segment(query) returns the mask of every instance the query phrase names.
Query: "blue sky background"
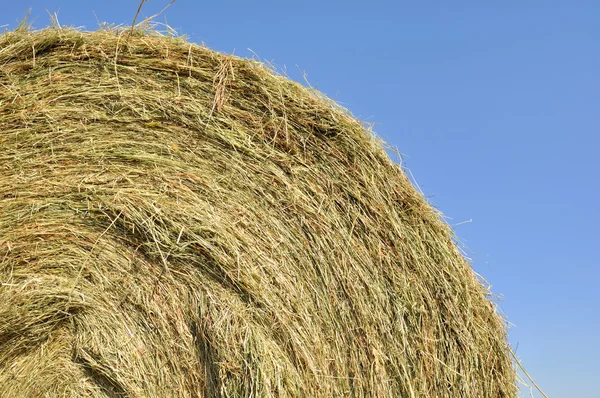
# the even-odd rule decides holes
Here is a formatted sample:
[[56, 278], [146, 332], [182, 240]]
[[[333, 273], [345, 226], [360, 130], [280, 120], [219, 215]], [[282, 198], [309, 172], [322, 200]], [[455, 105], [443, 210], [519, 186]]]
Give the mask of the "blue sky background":
[[[474, 268], [487, 279], [495, 293], [502, 296], [501, 307], [513, 325], [509, 338], [526, 368], [550, 397], [600, 397], [600, 308], [599, 269], [600, 229], [600, 157], [600, 2], [571, 1], [481, 2], [477, 1], [431, 2], [386, 1], [203, 1], [177, 0], [158, 21], [165, 22], [194, 41], [224, 52], [252, 58], [253, 53], [285, 70], [290, 77], [300, 81], [305, 72], [310, 83], [366, 121], [376, 123], [373, 130], [403, 153], [405, 163], [432, 204], [446, 213], [473, 261]], [[42, 28], [50, 22], [45, 10], [58, 11], [60, 23], [95, 29], [98, 21], [130, 25], [139, 0], [103, 1], [22, 1], [2, 2], [0, 24], [13, 28], [31, 6], [35, 27]], [[169, 1], [151, 0], [143, 7], [142, 16], [151, 16]]]

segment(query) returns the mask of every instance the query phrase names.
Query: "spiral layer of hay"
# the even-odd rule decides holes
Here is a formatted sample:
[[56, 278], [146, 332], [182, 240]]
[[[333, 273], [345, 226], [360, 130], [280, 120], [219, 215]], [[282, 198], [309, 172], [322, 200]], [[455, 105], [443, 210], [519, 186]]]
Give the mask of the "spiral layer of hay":
[[272, 72], [260, 63], [221, 54], [178, 39], [147, 33], [104, 30], [89, 32], [55, 28], [32, 32], [18, 30], [0, 35], [0, 389], [3, 397], [121, 397], [515, 397], [515, 377], [503, 321], [487, 298], [488, 292], [454, 245], [451, 231], [362, 124], [324, 97]]

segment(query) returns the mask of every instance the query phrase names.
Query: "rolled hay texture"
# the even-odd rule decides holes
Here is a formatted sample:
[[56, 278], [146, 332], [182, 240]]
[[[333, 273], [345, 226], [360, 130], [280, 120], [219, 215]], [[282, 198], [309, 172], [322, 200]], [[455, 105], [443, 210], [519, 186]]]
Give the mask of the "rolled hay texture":
[[515, 374], [504, 324], [485, 287], [453, 242], [452, 231], [382, 148], [382, 143], [360, 122], [320, 94], [273, 72], [261, 63], [221, 54], [183, 40], [148, 32], [109, 29], [92, 32], [53, 28], [40, 31], [17, 30], [0, 35], [0, 396], [11, 397], [515, 397]]

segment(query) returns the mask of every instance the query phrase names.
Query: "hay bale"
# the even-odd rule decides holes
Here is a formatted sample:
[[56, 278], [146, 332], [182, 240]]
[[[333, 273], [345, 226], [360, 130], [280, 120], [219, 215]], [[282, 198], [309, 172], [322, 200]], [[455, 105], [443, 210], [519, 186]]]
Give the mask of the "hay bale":
[[80, 31], [54, 28], [33, 32], [18, 30], [0, 35], [0, 389], [3, 397], [69, 396], [121, 397], [277, 397], [515, 397], [515, 376], [504, 325], [482, 284], [454, 245], [451, 231], [363, 125], [323, 96], [272, 72], [260, 63], [231, 56], [150, 32], [129, 35], [121, 30]]

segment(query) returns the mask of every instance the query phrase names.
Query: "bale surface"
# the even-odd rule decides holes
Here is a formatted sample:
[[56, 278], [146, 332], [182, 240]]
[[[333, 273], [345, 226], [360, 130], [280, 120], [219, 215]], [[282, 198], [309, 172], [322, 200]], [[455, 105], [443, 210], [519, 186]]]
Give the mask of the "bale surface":
[[365, 126], [323, 96], [277, 74], [258, 62], [224, 55], [179, 39], [136, 31], [131, 37], [123, 30], [80, 31], [54, 28], [33, 32], [18, 30], [0, 35], [0, 393], [6, 397], [515, 397], [515, 376], [504, 325], [486, 289], [453, 243], [452, 233]]

